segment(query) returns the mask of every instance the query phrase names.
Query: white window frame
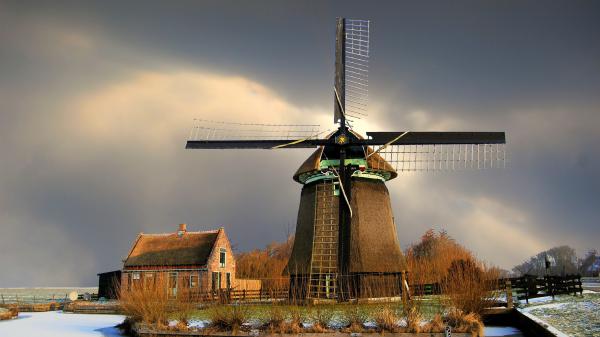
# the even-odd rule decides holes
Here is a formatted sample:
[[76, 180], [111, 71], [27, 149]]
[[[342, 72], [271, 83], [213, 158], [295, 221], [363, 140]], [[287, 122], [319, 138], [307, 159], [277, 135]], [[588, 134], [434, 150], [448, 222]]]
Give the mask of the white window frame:
[[[191, 273], [189, 277], [189, 287], [192, 288], [198, 288], [199, 286], [199, 275], [196, 273]], [[194, 285], [193, 281], [192, 281], [195, 276], [196, 280], [196, 284]]]
[[[226, 256], [227, 255], [226, 252], [227, 252], [226, 248], [220, 248], [219, 253], [220, 253], [219, 258], [219, 264], [221, 268], [225, 268], [227, 259]], [[223, 261], [221, 261], [221, 257], [223, 257]]]

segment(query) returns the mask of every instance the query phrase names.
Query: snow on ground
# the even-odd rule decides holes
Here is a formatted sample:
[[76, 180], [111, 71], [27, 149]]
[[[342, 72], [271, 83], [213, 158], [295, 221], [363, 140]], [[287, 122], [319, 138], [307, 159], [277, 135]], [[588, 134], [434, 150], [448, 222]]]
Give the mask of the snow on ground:
[[[552, 301], [552, 297], [550, 296], [543, 296], [545, 297], [541, 297], [531, 298], [528, 300], [529, 304], [534, 304], [547, 302]], [[519, 301], [521, 304], [526, 305], [527, 303], [528, 302], [524, 299], [519, 300]]]
[[90, 337], [94, 336], [113, 337], [122, 336], [119, 331], [115, 326], [124, 320], [124, 316], [116, 315], [71, 314], [54, 311], [52, 312], [29, 313], [29, 312], [20, 313], [17, 319], [6, 321], [0, 321], [0, 336], [5, 337], [54, 337], [58, 336], [63, 337]]
[[552, 331], [554, 328], [563, 333], [562, 336], [571, 336], [576, 337], [591, 336], [600, 337], [600, 293], [587, 292], [582, 296], [564, 295], [556, 296], [556, 300], [534, 303], [519, 309], [524, 314], [538, 321], [543, 325], [548, 325]]

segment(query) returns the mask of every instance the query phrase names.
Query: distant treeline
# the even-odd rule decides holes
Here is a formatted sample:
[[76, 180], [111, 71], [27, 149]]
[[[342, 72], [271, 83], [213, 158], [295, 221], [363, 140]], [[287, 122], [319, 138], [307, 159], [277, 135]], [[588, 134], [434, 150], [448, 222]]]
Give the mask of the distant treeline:
[[[583, 258], [577, 257], [575, 249], [565, 245], [552, 248], [548, 250], [539, 253], [528, 260], [514, 267], [512, 271], [517, 277], [526, 274], [531, 275], [544, 276], [547, 271], [549, 275], [580, 274], [583, 276], [597, 276], [600, 269], [600, 258], [596, 250], [589, 250]], [[546, 272], [546, 261], [549, 261], [549, 267]]]
[[[406, 264], [411, 274], [410, 281], [419, 284], [440, 282], [446, 275], [453, 262], [461, 260], [472, 262], [485, 270], [493, 270], [501, 277], [529, 275], [545, 276], [546, 270], [545, 265], [546, 255], [551, 262], [548, 275], [579, 274], [583, 276], [597, 276], [600, 269], [600, 258], [596, 250], [589, 250], [583, 258], [578, 258], [574, 249], [568, 246], [555, 247], [531, 257], [530, 259], [514, 267], [511, 272], [492, 266], [486, 266], [483, 262], [478, 260], [472, 252], [458, 243], [444, 231], [427, 230], [417, 243], [410, 245], [405, 251]], [[237, 254], [237, 277], [244, 278], [270, 280], [281, 279], [293, 246], [294, 237], [290, 236], [285, 242], [272, 242], [263, 249], [258, 249]]]

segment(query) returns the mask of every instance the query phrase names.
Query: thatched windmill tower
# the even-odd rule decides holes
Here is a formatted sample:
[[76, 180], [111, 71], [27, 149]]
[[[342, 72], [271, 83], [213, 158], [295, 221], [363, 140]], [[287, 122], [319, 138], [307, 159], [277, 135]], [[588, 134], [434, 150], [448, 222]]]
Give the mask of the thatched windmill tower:
[[[401, 274], [405, 269], [405, 262], [398, 240], [389, 194], [385, 182], [397, 176], [396, 170], [378, 154], [374, 154], [366, 159], [362, 146], [350, 147], [346, 153], [346, 161], [351, 161], [355, 169], [351, 177], [350, 189], [346, 188], [345, 193], [351, 196], [350, 207], [352, 214], [349, 224], [344, 227], [340, 226], [339, 205], [344, 196], [334, 171], [339, 164], [339, 151], [332, 147], [321, 146], [302, 164], [292, 178], [303, 185], [297, 221], [294, 246], [286, 271], [290, 276], [295, 297], [332, 298], [343, 294], [347, 297], [376, 296], [385, 296], [399, 294], [401, 287]], [[358, 135], [350, 131], [349, 136], [358, 139]]]
[[334, 298], [341, 300], [354, 297], [399, 295], [402, 288], [399, 277], [406, 266], [398, 241], [389, 195], [385, 182], [396, 177], [400, 171], [429, 171], [495, 167], [504, 163], [505, 132], [367, 132], [365, 139], [352, 130], [352, 120], [365, 117], [368, 82], [369, 21], [338, 18], [336, 32], [336, 51], [334, 97], [334, 123], [338, 124], [336, 131], [323, 139], [317, 125], [288, 125], [229, 123], [198, 120], [186, 145], [187, 149], [253, 149], [318, 148], [294, 174], [294, 179], [303, 185], [298, 216], [294, 248], [286, 270], [291, 280], [290, 295], [299, 298]]

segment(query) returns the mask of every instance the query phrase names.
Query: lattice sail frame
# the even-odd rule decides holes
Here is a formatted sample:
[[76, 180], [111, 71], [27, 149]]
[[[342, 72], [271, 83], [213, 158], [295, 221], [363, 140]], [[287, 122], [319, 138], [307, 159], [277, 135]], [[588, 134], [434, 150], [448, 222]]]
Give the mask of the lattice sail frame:
[[193, 141], [243, 140], [286, 140], [309, 139], [317, 139], [323, 132], [319, 131], [319, 125], [313, 124], [274, 124], [252, 123], [242, 123], [218, 121], [199, 119], [194, 119], [194, 124], [190, 132], [188, 140]]
[[378, 153], [380, 157], [378, 159], [373, 158], [369, 161], [370, 169], [379, 170], [391, 166], [398, 172], [435, 171], [446, 171], [472, 169], [505, 168], [507, 160], [506, 155], [506, 148], [505, 144], [445, 144], [413, 145], [406, 145], [372, 146], [372, 149]]
[[345, 42], [344, 46], [345, 58], [344, 81], [345, 79], [345, 113], [348, 120], [360, 119], [367, 116], [368, 96], [368, 86], [369, 80], [368, 76], [370, 43], [369, 41], [371, 21], [367, 20], [351, 19], [345, 19]]

